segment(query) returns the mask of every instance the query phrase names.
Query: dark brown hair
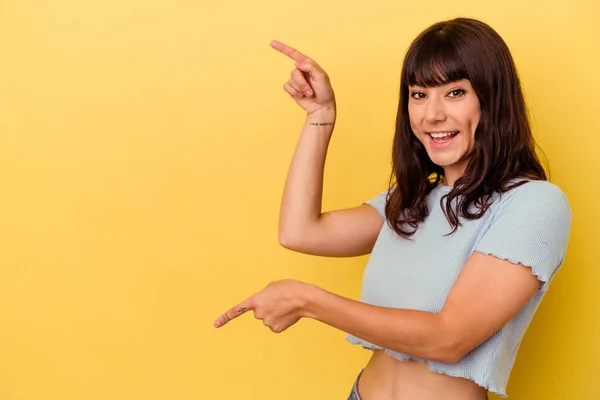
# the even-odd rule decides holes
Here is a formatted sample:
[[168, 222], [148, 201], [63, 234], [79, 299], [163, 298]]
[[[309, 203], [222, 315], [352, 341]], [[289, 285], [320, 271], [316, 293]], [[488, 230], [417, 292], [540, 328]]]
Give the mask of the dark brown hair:
[[[526, 183], [527, 179], [546, 180], [546, 174], [535, 152], [535, 144], [530, 127], [524, 98], [514, 62], [506, 43], [491, 27], [480, 21], [467, 18], [458, 18], [436, 23], [425, 30], [413, 41], [406, 54], [401, 72], [400, 95], [393, 145], [391, 187], [395, 177], [395, 185], [389, 193], [386, 204], [387, 221], [397, 234], [406, 238], [411, 236], [428, 215], [427, 196], [444, 178], [443, 168], [433, 163], [421, 142], [416, 138], [411, 129], [408, 111], [408, 85], [432, 87], [468, 78], [478, 98], [481, 108], [481, 117], [475, 132], [475, 145], [471, 153], [464, 175], [457, 180], [450, 192], [441, 199], [445, 214], [452, 228], [451, 234], [461, 225], [459, 218], [478, 219], [486, 212], [491, 204], [490, 199], [494, 192], [502, 193]], [[526, 178], [510, 186], [514, 178]]]

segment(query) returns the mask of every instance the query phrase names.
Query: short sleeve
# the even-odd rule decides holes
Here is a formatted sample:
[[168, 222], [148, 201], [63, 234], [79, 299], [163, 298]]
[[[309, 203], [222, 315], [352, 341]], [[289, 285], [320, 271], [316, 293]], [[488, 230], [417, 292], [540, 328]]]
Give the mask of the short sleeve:
[[385, 214], [385, 209], [388, 191], [387, 190], [380, 193], [376, 196], [368, 200], [363, 202], [362, 204], [366, 204], [374, 208], [379, 214], [382, 218], [384, 220], [386, 219]]
[[493, 213], [489, 227], [475, 246], [474, 251], [493, 256], [530, 267], [534, 275], [543, 283], [541, 290], [546, 291], [552, 279], [564, 261], [570, 230], [572, 216], [570, 207], [567, 199], [560, 189], [555, 185], [545, 181], [532, 181], [504, 193], [490, 209]]

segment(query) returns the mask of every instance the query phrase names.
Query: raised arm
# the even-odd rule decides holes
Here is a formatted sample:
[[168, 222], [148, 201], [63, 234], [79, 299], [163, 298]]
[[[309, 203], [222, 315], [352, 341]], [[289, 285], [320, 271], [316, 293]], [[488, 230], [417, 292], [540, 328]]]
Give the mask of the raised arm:
[[322, 213], [323, 176], [327, 152], [336, 121], [336, 106], [334, 93], [328, 75], [316, 62], [295, 49], [280, 42], [274, 41], [270, 45], [293, 60], [295, 65], [289, 80], [284, 85], [284, 89], [307, 114], [289, 169], [284, 189], [281, 205], [279, 227], [279, 242], [286, 248], [303, 253], [324, 256], [355, 256], [367, 254], [371, 251], [383, 223], [382, 219], [372, 207], [365, 205]]

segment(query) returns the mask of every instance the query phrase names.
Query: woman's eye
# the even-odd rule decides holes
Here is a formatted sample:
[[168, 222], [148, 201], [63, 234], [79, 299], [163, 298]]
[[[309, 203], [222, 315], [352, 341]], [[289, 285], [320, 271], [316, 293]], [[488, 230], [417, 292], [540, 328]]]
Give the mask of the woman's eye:
[[465, 95], [465, 90], [461, 89], [454, 89], [456, 90], [452, 90], [449, 94], [450, 97], [458, 97], [463, 95], [464, 93]]
[[412, 92], [411, 97], [417, 100], [425, 97], [425, 94], [422, 92]]

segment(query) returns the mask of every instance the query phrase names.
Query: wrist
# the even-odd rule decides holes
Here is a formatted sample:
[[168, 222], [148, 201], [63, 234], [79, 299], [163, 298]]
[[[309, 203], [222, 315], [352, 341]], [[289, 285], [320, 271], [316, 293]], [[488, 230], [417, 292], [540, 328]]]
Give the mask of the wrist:
[[[321, 124], [334, 124], [336, 119], [336, 109], [335, 105], [328, 105], [308, 114], [306, 118], [307, 122], [308, 123]], [[320, 126], [326, 126], [322, 125]]]
[[302, 306], [300, 311], [302, 317], [306, 318], [317, 319], [317, 307], [316, 306], [319, 302], [320, 297], [324, 291], [323, 289], [313, 284], [305, 283], [305, 286], [301, 293], [302, 293]]

